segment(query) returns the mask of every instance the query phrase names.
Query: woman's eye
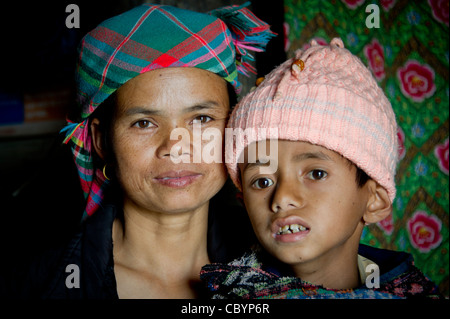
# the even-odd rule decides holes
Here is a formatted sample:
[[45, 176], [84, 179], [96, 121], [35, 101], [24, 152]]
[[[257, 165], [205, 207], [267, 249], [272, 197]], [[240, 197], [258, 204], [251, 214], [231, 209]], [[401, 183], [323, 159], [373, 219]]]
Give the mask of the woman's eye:
[[143, 128], [141, 129], [148, 128], [154, 126], [152, 122], [148, 120], [142, 120], [138, 121], [133, 125], [139, 128]]
[[260, 178], [253, 182], [252, 186], [258, 189], [263, 189], [272, 186], [274, 183], [271, 179], [267, 178]]
[[316, 169], [317, 170], [312, 170], [312, 171], [308, 173], [308, 177], [313, 180], [320, 180], [324, 178], [328, 175], [328, 173], [322, 170]]
[[212, 118], [208, 116], [204, 115], [200, 115], [193, 119], [192, 124], [204, 124], [212, 120]]

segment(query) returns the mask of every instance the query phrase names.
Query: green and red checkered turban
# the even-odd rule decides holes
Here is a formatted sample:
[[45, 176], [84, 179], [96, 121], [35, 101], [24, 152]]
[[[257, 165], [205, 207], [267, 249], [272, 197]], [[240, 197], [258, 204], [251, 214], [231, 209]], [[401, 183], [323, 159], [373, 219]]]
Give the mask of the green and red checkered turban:
[[275, 35], [266, 23], [257, 18], [251, 11], [246, 8], [247, 4], [220, 8], [207, 13], [200, 13], [169, 6], [144, 4], [103, 22], [82, 39], [79, 49], [79, 59], [76, 72], [77, 94], [77, 102], [81, 115], [81, 122], [71, 122], [62, 130], [66, 135], [64, 143], [71, 145], [72, 150], [80, 178], [82, 189], [87, 200], [84, 217], [91, 215], [95, 212], [101, 203], [104, 189], [108, 182], [103, 175], [101, 169], [94, 167], [91, 152], [91, 137], [89, 131], [89, 117], [101, 103], [105, 101], [111, 94], [126, 82], [144, 72], [167, 67], [195, 67], [215, 73], [233, 85], [239, 93], [238, 71], [246, 75], [254, 70], [248, 61], [254, 59], [249, 51], [263, 51], [269, 39]]

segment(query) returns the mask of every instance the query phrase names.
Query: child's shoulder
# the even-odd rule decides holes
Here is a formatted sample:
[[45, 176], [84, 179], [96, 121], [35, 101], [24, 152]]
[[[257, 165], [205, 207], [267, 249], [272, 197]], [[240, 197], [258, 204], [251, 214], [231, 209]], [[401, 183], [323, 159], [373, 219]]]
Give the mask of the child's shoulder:
[[207, 285], [209, 292], [214, 299], [236, 298], [249, 299], [331, 299], [378, 298], [397, 298], [396, 296], [373, 290], [354, 290], [350, 289], [340, 290], [329, 289], [308, 283], [297, 277], [286, 275], [279, 267], [275, 260], [269, 258], [263, 250], [259, 249], [253, 249], [228, 264], [220, 263], [210, 264], [203, 267], [201, 273], [201, 278]]
[[381, 287], [376, 290], [393, 294], [403, 298], [417, 296], [433, 298], [440, 298], [441, 296], [436, 285], [418, 268], [414, 265], [414, 260], [411, 254], [404, 252], [377, 248], [361, 244], [358, 253], [362, 256], [367, 258], [374, 262], [379, 267], [380, 281]]
[[440, 296], [435, 284], [426, 277], [414, 264], [412, 256], [407, 253], [360, 245], [359, 254], [377, 264], [380, 269], [380, 287], [370, 288], [363, 286], [356, 289], [342, 290], [335, 290], [313, 285], [303, 281], [299, 278], [291, 276], [282, 269], [280, 264], [266, 253], [260, 246], [256, 246], [231, 262], [227, 263], [217, 263], [206, 265], [202, 268], [201, 279], [206, 283], [213, 298], [242, 298], [246, 299], [263, 298], [318, 298], [322, 299], [345, 298], [405, 298], [417, 296], [436, 298]]
[[359, 244], [358, 254], [372, 261], [379, 266], [381, 274], [386, 273], [401, 265], [413, 265], [413, 258], [411, 254], [404, 252], [372, 247], [364, 244]]
[[277, 275], [264, 270], [262, 267], [261, 256], [261, 248], [254, 246], [239, 257], [228, 263], [214, 263], [206, 265], [202, 267], [201, 276], [202, 280], [208, 281], [221, 282], [226, 279], [229, 283], [233, 278], [237, 280], [241, 277], [244, 276], [248, 277], [248, 274], [256, 275], [259, 273], [269, 277], [276, 277]]
[[214, 294], [213, 298], [252, 298], [250, 296], [257, 286], [265, 285], [269, 285], [278, 279], [278, 275], [263, 268], [261, 257], [261, 250], [256, 245], [241, 256], [228, 263], [214, 263], [203, 266], [200, 275], [201, 280], [206, 283], [209, 291]]

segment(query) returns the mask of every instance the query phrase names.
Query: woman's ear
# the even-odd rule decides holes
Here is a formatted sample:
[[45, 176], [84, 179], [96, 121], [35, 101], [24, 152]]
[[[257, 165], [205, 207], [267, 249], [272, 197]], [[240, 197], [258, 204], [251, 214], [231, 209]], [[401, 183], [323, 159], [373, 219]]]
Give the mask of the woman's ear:
[[90, 127], [92, 139], [92, 144], [94, 148], [95, 151], [102, 160], [105, 160], [106, 155], [105, 152], [103, 141], [103, 134], [101, 129], [100, 128], [100, 122], [98, 118], [94, 118], [91, 120]]
[[365, 224], [370, 224], [378, 222], [388, 217], [392, 210], [392, 205], [387, 190], [376, 182], [374, 180], [370, 179], [365, 186], [368, 187], [369, 192], [369, 196], [367, 204], [366, 211], [363, 217]]

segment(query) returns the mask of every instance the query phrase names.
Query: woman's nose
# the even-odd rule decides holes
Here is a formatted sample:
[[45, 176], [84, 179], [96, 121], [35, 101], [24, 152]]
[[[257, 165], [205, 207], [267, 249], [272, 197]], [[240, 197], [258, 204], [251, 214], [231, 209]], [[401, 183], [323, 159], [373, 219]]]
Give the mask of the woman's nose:
[[168, 129], [164, 130], [160, 130], [158, 133], [159, 144], [156, 153], [157, 157], [161, 159], [169, 158], [176, 163], [185, 162], [189, 162], [191, 155], [191, 136], [190, 132], [186, 128], [180, 127], [175, 127]]
[[291, 179], [289, 180], [279, 180], [274, 191], [271, 204], [271, 209], [273, 213], [275, 213], [301, 208], [304, 202], [300, 193], [299, 185]]

